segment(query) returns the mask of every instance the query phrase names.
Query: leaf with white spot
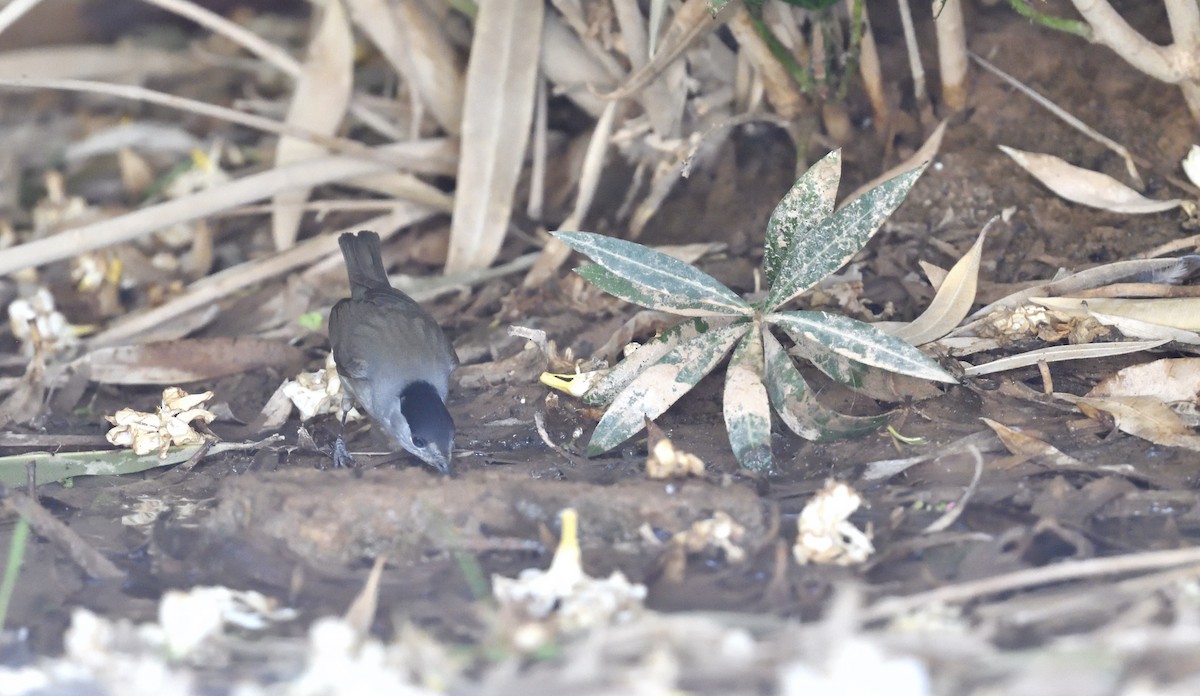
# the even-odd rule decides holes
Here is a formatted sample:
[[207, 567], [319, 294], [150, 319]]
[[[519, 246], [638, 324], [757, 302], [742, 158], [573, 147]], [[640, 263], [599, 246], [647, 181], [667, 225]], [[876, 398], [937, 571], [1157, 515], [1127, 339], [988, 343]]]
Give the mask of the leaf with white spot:
[[819, 225], [832, 214], [841, 173], [841, 163], [840, 150], [834, 150], [808, 169], [785, 195], [774, 210], [767, 224], [764, 258], [764, 267], [768, 285], [774, 285], [786, 258], [789, 245], [795, 240], [811, 236]]
[[820, 404], [789, 356], [769, 329], [762, 330], [765, 359], [765, 381], [771, 404], [784, 422], [791, 430], [805, 439], [820, 440], [851, 436], [871, 432], [886, 422], [886, 415], [867, 417], [851, 416], [839, 413]]
[[643, 429], [646, 419], [655, 420], [692, 388], [724, 359], [737, 340], [750, 330], [750, 322], [742, 322], [713, 329], [670, 350], [656, 363], [639, 374], [615, 399], [598, 424], [587, 447], [587, 455], [592, 456], [608, 451], [619, 445]]
[[764, 359], [760, 325], [755, 324], [734, 351], [727, 370], [723, 401], [724, 417], [731, 445], [735, 456], [742, 467], [754, 470], [763, 470], [769, 468], [772, 462], [771, 443], [771, 406], [762, 375]]
[[809, 362], [831, 379], [870, 398], [882, 401], [922, 400], [939, 396], [943, 393], [926, 380], [870, 366], [830, 351], [820, 345], [806, 341], [799, 341], [788, 351], [790, 355]]
[[785, 256], [764, 305], [769, 312], [788, 302], [842, 266], [860, 250], [901, 203], [925, 167], [921, 167], [900, 175], [863, 194], [835, 212], [810, 234], [798, 236], [788, 241]]
[[931, 358], [910, 344], [865, 323], [843, 316], [813, 310], [771, 314], [766, 317], [767, 322], [782, 327], [797, 343], [807, 342], [859, 362], [887, 370], [920, 378], [953, 383], [958, 382]]
[[640, 244], [593, 233], [560, 231], [552, 234], [576, 251], [587, 256], [608, 272], [602, 273], [592, 266], [580, 267], [576, 272], [610, 294], [634, 304], [687, 316], [748, 315], [754, 311], [747, 302], [714, 278], [691, 265]]
[[643, 344], [614, 367], [591, 388], [583, 397], [583, 401], [589, 405], [600, 406], [606, 405], [645, 369], [656, 362], [677, 345], [689, 341], [710, 330], [727, 324], [727, 319], [718, 318], [697, 318], [685, 321], [665, 329], [652, 339]]

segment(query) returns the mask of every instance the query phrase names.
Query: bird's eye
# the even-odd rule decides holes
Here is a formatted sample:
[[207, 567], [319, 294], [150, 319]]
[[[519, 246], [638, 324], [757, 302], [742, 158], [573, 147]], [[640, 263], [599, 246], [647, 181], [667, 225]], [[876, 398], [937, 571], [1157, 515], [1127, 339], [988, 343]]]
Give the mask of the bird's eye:
[[428, 443], [424, 438], [416, 437], [413, 440], [413, 445], [418, 448], [422, 449], [426, 447]]

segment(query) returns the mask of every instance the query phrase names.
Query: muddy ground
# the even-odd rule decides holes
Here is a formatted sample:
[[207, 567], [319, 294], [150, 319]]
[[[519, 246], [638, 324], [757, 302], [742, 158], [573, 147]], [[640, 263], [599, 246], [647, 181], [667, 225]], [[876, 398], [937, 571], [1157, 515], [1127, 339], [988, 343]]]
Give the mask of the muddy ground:
[[[686, 648], [685, 629], [657, 628], [676, 657], [676, 687], [701, 693], [774, 692], [782, 645], [819, 643], [835, 614], [896, 655], [915, 655], [931, 673], [934, 693], [1067, 693], [1118, 693], [1142, 684], [1184, 689], [1197, 678], [1196, 560], [1167, 576], [1152, 566], [971, 592], [893, 612], [885, 600], [1073, 562], [1195, 547], [1200, 528], [1197, 452], [1149, 443], [1087, 418], [1068, 404], [1038, 397], [1043, 381], [1035, 367], [968, 381], [931, 398], [879, 405], [829, 385], [821, 398], [852, 413], [888, 411], [896, 432], [925, 444], [904, 444], [883, 431], [852, 441], [806, 443], [776, 423], [774, 469], [756, 474], [738, 469], [723, 431], [720, 378], [710, 377], [658, 422], [670, 438], [707, 462], [706, 476], [669, 482], [646, 479], [644, 438], [590, 460], [547, 448], [534, 423], [542, 412], [550, 439], [579, 453], [599, 413], [536, 382], [546, 359], [505, 334], [509, 324], [544, 329], [558, 347], [589, 356], [637, 311], [594, 291], [564, 269], [556, 281], [532, 291], [511, 276], [428, 304], [469, 364], [508, 358], [512, 370], [453, 387], [449, 405], [458, 425], [454, 477], [444, 478], [405, 456], [381, 455], [383, 440], [362, 424], [350, 425], [348, 439], [362, 469], [332, 470], [327, 452], [339, 426], [331, 416], [307, 425], [316, 449], [299, 438], [295, 417], [279, 430], [283, 443], [208, 457], [189, 471], [165, 468], [124, 476], [84, 476], [36, 488], [41, 503], [126, 574], [115, 581], [88, 578], [57, 543], [38, 537], [29, 544], [8, 615], [2, 661], [25, 666], [63, 651], [63, 634], [77, 608], [136, 623], [155, 621], [163, 591], [209, 584], [257, 590], [299, 610], [299, 618], [271, 629], [282, 641], [299, 641], [314, 618], [343, 613], [360, 592], [374, 558], [386, 556], [372, 633], [389, 640], [410, 624], [474, 656], [455, 691], [559, 689], [585, 638], [565, 639], [556, 656], [507, 661], [485, 653], [496, 634], [470, 570], [514, 577], [522, 568], [547, 566], [557, 538], [559, 510], [577, 509], [584, 569], [596, 577], [618, 570], [647, 588], [646, 608], [697, 622], [697, 641], [719, 626], [748, 631], [761, 652], [723, 676]], [[993, 77], [975, 69], [966, 111], [951, 115], [940, 154], [905, 203], [858, 258], [866, 305], [904, 320], [918, 314], [933, 292], [909, 276], [923, 260], [948, 268], [971, 244], [987, 219], [1012, 209], [986, 242], [979, 304], [1006, 294], [1016, 283], [1133, 257], [1191, 232], [1179, 211], [1133, 217], [1064, 202], [1015, 166], [996, 145], [1049, 153], [1120, 178], [1121, 160]], [[1142, 158], [1147, 197], [1187, 196], [1169, 183], [1197, 133], [1178, 90], [1141, 75], [1104, 48], [1055, 37], [999, 6], [971, 8], [969, 45], [978, 52]], [[797, 156], [811, 162], [833, 144], [820, 139], [800, 154], [774, 126], [742, 126], [711, 162], [680, 185], [646, 229], [643, 243], [727, 242], [728, 253], [699, 264], [738, 291], [752, 291], [766, 217], [794, 179]], [[848, 482], [865, 498], [853, 522], [871, 533], [876, 552], [866, 563], [847, 567], [795, 564], [790, 555], [800, 509], [831, 479]], [[891, 87], [902, 112], [892, 149], [868, 126], [865, 99], [852, 90], [844, 194], [917, 147], [927, 132], [909, 96], [910, 80], [899, 75]], [[161, 388], [91, 385], [72, 412], [53, 412], [5, 434], [94, 436], [96, 449], [107, 426], [100, 417], [125, 406], [152, 411]], [[260, 438], [248, 425], [287, 373], [265, 370], [181, 387], [214, 391], [240, 421], [217, 420], [211, 430], [226, 441]], [[665, 540], [719, 510], [745, 527], [746, 559], [738, 564], [716, 551], [691, 554], [681, 568]], [[1057, 468], [1037, 458], [1011, 456], [979, 419], [1025, 429], [1088, 466]], [[594, 637], [600, 666], [579, 678], [597, 692], [623, 692], [646, 663]], [[1081, 394], [1121, 367], [1153, 359], [1143, 354], [1054, 365], [1055, 390]], [[288, 672], [262, 670], [271, 660], [248, 648], [229, 663], [196, 667], [203, 683], [221, 687], [247, 675], [266, 684]], [[906, 62], [898, 21], [883, 7], [873, 16], [885, 68], [900, 75]], [[956, 522], [940, 532], [924, 531], [960, 499], [976, 471], [972, 455], [943, 449], [969, 435], [982, 452], [982, 476]], [[86, 106], [70, 97], [3, 94], [3, 112], [36, 115]], [[324, 311], [346, 291], [339, 264], [329, 263], [308, 307]], [[870, 462], [941, 452], [895, 477], [866, 479]], [[1162, 7], [1129, 7], [1131, 21], [1164, 44], [1168, 39]], [[603, 196], [589, 228], [610, 233], [618, 195]], [[406, 274], [432, 271], [411, 261], [411, 247], [399, 241], [385, 247]], [[320, 330], [300, 341], [315, 369], [324, 358]], [[6, 376], [20, 375], [24, 363], [6, 332]], [[305, 235], [353, 224], [344, 217], [305, 223]], [[255, 223], [233, 218], [220, 234], [253, 233]], [[924, 629], [895, 629], [897, 615], [928, 623]], [[12, 519], [0, 524], [0, 551], [8, 546]], [[47, 448], [0, 446], [3, 456]], [[530, 247], [514, 239], [506, 253], [513, 257]], [[131, 522], [131, 512], [149, 507], [157, 513]], [[1130, 465], [1121, 476], [1101, 465]]]

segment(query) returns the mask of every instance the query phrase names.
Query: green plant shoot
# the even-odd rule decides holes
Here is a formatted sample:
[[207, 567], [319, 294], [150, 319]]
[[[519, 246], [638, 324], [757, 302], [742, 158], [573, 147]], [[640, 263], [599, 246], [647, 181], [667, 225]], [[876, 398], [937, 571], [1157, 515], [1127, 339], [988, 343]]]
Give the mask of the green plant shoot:
[[834, 151], [808, 169], [776, 207], [767, 225], [763, 268], [769, 291], [765, 300], [753, 305], [698, 268], [639, 244], [586, 232], [558, 231], [554, 236], [596, 263], [575, 270], [599, 288], [631, 303], [689, 318], [645, 343], [603, 377], [583, 397], [588, 404], [608, 405], [586, 448], [589, 456], [609, 451], [642, 430], [645, 418], [656, 419], [730, 355], [723, 398], [724, 417], [734, 455], [742, 466], [760, 471], [771, 466], [771, 410], [796, 434], [815, 441], [875, 431], [887, 418], [843, 415], [821, 404], [773, 330], [781, 330], [820, 371], [852, 388], [865, 370], [878, 369], [934, 381], [955, 382], [934, 360], [910, 344], [865, 323], [837, 314], [815, 311], [783, 311], [783, 307], [842, 266], [863, 247], [905, 198], [924, 167], [901, 174], [835, 210], [834, 203], [841, 172], [840, 151]]

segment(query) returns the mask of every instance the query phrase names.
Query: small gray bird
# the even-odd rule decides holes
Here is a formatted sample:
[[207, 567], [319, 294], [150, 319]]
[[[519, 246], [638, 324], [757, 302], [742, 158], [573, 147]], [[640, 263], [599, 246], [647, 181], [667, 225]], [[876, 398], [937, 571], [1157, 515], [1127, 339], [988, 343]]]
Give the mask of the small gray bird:
[[329, 332], [333, 355], [344, 388], [393, 442], [448, 475], [455, 431], [453, 420], [445, 405], [450, 375], [459, 363], [454, 349], [435, 319], [411, 298], [390, 285], [382, 260], [378, 234], [368, 231], [341, 234], [339, 241], [351, 287], [351, 297], [340, 300], [331, 310]]

